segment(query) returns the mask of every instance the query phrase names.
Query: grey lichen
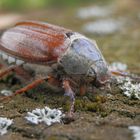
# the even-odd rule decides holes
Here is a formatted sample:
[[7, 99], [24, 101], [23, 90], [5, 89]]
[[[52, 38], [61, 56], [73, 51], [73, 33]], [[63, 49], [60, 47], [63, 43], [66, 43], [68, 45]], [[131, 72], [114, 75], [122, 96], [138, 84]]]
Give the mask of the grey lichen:
[[130, 129], [133, 133], [134, 140], [140, 140], [140, 126], [129, 126], [128, 129]]
[[7, 130], [9, 126], [13, 123], [13, 120], [8, 119], [6, 118], [0, 117], [0, 135], [3, 135], [7, 133]]
[[118, 77], [117, 80], [119, 84], [119, 86], [123, 92], [123, 94], [130, 98], [135, 98], [140, 100], [140, 83], [133, 83], [131, 78], [126, 77], [128, 78], [124, 77], [126, 78], [122, 77]]
[[61, 110], [57, 109], [50, 109], [50, 108], [46, 106], [45, 108], [41, 109], [36, 108], [36, 109], [31, 112], [28, 112], [26, 117], [24, 118], [27, 120], [31, 123], [34, 124], [38, 124], [42, 122], [49, 126], [54, 123], [61, 123], [61, 118], [65, 115], [63, 114], [62, 114]]

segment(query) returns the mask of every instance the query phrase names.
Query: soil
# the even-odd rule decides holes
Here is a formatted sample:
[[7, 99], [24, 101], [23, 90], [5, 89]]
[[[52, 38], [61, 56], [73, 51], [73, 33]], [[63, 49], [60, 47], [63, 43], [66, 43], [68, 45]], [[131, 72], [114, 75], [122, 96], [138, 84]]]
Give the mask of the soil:
[[[82, 97], [77, 95], [76, 100], [74, 121], [70, 122], [66, 121], [62, 124], [54, 124], [49, 127], [43, 124], [37, 125], [32, 125], [27, 122], [24, 117], [25, 117], [28, 111], [31, 111], [36, 108], [42, 108], [46, 106], [46, 105], [52, 108], [62, 108], [63, 112], [67, 112], [69, 105], [65, 99], [63, 95], [63, 91], [55, 92], [46, 86], [46, 83], [43, 83], [36, 88], [25, 93], [21, 95], [16, 96], [10, 100], [5, 101], [0, 103], [0, 116], [9, 118], [14, 120], [14, 124], [10, 127], [6, 135], [0, 136], [0, 140], [30, 140], [28, 139], [37, 140], [113, 140], [133, 140], [132, 132], [128, 128], [128, 126], [135, 125], [140, 126], [140, 101], [135, 99], [130, 99], [122, 94], [122, 92], [116, 83], [112, 83], [111, 88], [112, 88], [112, 92], [95, 89], [93, 94], [88, 93]], [[121, 5], [121, 0], [116, 3], [116, 13], [112, 16], [113, 18], [124, 17], [127, 22], [125, 28], [121, 32], [111, 35], [107, 36], [103, 36], [86, 35], [91, 38], [96, 39], [97, 43], [103, 54], [108, 62], [120, 61], [127, 64], [130, 72], [140, 75], [140, 65], [139, 61], [140, 51], [139, 39], [140, 33], [140, 19], [137, 14], [140, 13], [139, 8], [140, 4], [137, 0], [132, 1], [128, 0], [126, 4], [124, 1]], [[48, 20], [57, 24], [57, 23], [78, 31], [80, 31], [80, 25], [87, 21], [77, 21], [72, 17], [76, 11], [76, 9], [67, 9], [66, 13], [52, 9], [54, 10], [45, 12], [40, 12], [42, 17], [46, 14], [48, 16], [51, 14], [53, 18]], [[5, 89], [9, 89], [13, 91], [20, 88], [24, 86], [15, 76], [14, 74], [4, 78], [0, 82], [0, 90]], [[40, 13], [35, 18], [46, 20], [45, 18], [40, 18]], [[56, 20], [54, 12], [57, 11], [58, 15]], [[60, 15], [64, 15], [61, 17]]]
[[67, 105], [64, 101], [64, 98], [61, 93], [53, 93], [46, 88], [45, 85], [39, 85], [41, 86], [23, 95], [16, 96], [11, 100], [7, 102], [0, 104], [1, 108], [1, 116], [9, 118], [14, 120], [14, 124], [10, 127], [9, 132], [5, 135], [0, 137], [3, 140], [13, 139], [22, 140], [34, 139], [61, 140], [87, 140], [102, 139], [106, 140], [110, 139], [119, 140], [132, 140], [131, 130], [128, 130], [128, 126], [133, 125], [140, 125], [140, 102], [137, 100], [131, 100], [124, 96], [118, 88], [112, 86], [113, 94], [109, 94], [101, 92], [97, 88], [94, 92], [98, 94], [90, 95], [90, 94], [80, 97], [79, 95], [76, 99], [75, 112], [75, 120], [71, 122], [67, 122], [67, 121], [63, 124], [55, 124], [49, 127], [45, 126], [44, 124], [36, 125], [32, 125], [27, 122], [24, 117], [26, 116], [27, 112], [32, 110], [36, 108], [42, 108], [47, 105], [52, 108], [58, 107], [63, 107], [63, 110], [67, 111]]

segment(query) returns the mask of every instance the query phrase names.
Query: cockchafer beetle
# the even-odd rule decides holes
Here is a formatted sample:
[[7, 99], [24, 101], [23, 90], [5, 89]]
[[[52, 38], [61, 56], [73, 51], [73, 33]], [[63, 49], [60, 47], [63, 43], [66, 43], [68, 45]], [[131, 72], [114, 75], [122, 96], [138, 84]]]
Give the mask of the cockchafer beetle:
[[[10, 66], [4, 70], [0, 73], [0, 77], [5, 75], [14, 70], [17, 74], [21, 75], [25, 69], [25, 65], [28, 64], [32, 67], [34, 65], [39, 67], [40, 74], [42, 65], [44, 68], [42, 76], [33, 81], [32, 83], [23, 88], [16, 91], [14, 95], [22, 93], [34, 87], [40, 83], [46, 80], [53, 85], [61, 86], [61, 82], [65, 91], [65, 95], [70, 96], [71, 102], [71, 107], [69, 113], [70, 116], [72, 116], [74, 108], [75, 97], [76, 89], [79, 88], [82, 95], [86, 90], [88, 86], [104, 86], [109, 84], [111, 73], [108, 68], [107, 64], [95, 41], [89, 39], [83, 35], [65, 28], [54, 25], [47, 23], [35, 21], [24, 21], [18, 23], [13, 27], [4, 32], [0, 39], [0, 54], [2, 59], [7, 62]], [[49, 74], [45, 70], [48, 65], [50, 68]], [[27, 76], [25, 73], [24, 75], [26, 78]], [[116, 72], [115, 74], [121, 74]]]

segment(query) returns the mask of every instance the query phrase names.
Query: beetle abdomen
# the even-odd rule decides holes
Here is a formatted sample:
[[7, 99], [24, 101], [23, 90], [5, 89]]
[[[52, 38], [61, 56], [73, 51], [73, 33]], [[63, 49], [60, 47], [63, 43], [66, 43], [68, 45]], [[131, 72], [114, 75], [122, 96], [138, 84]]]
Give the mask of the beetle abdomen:
[[[57, 25], [54, 29], [52, 25], [45, 23], [40, 22], [26, 21], [27, 22], [23, 22], [16, 24], [18, 25], [6, 31], [2, 36], [0, 41], [1, 47], [0, 45], [0, 50], [15, 57], [16, 58], [29, 62], [33, 63], [46, 64], [50, 63], [51, 62], [56, 62], [58, 57], [66, 50], [69, 44], [69, 41], [65, 34], [65, 33], [69, 31], [63, 28], [58, 30], [57, 29], [56, 31]], [[62, 29], [62, 33], [61, 31]]]

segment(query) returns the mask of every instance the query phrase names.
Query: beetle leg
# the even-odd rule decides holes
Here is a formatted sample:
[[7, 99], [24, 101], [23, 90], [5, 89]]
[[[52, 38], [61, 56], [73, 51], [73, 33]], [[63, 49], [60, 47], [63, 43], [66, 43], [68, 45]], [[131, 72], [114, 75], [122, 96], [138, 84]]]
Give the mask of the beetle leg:
[[49, 75], [49, 79], [48, 77], [47, 82], [51, 85], [58, 87], [62, 86], [61, 85], [59, 80], [58, 80], [54, 77], [52, 76], [54, 75]]
[[49, 78], [49, 76], [44, 78], [38, 79], [37, 79], [31, 83], [24, 87], [16, 91], [15, 92], [15, 93], [10, 96], [7, 96], [0, 99], [0, 101], [10, 98], [12, 98], [12, 97], [17, 95], [20, 94], [21, 94], [35, 87], [46, 80], [50, 79]]
[[14, 72], [19, 76], [25, 79], [25, 80], [29, 80], [31, 77], [28, 72], [21, 67], [19, 66], [13, 65], [11, 66], [10, 66], [4, 70], [3, 69], [0, 73], [0, 78], [2, 78], [12, 72]]
[[10, 66], [4, 70], [3, 69], [0, 73], [0, 78], [1, 78], [6, 75], [13, 71], [14, 71], [14, 69], [18, 66], [12, 66], [14, 65]]
[[71, 88], [68, 80], [64, 79], [66, 80], [63, 80], [63, 87], [65, 91], [65, 95], [64, 93], [65, 96], [69, 96], [71, 101], [71, 106], [68, 114], [70, 118], [71, 116], [72, 118], [74, 111], [75, 98], [75, 94]]
[[41, 83], [44, 82], [45, 79], [43, 78], [41, 79], [37, 79], [31, 83], [24, 87], [18, 90], [14, 93], [14, 95], [21, 94], [24, 92], [25, 92], [35, 87]]

